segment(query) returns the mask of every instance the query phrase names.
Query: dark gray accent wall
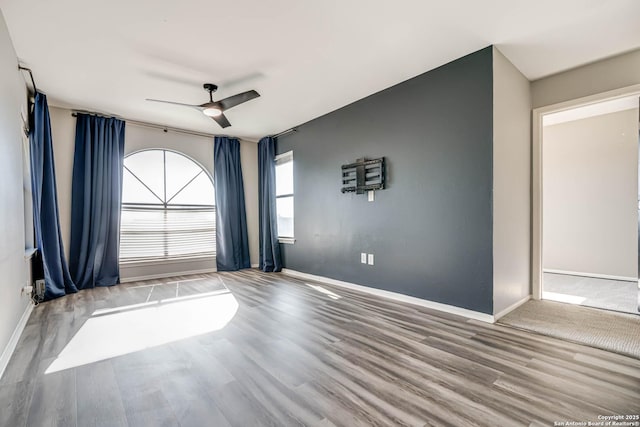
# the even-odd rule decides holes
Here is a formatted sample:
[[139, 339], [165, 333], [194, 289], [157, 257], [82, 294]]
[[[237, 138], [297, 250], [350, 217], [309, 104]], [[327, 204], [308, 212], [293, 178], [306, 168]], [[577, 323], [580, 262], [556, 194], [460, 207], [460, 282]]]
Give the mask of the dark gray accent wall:
[[[493, 310], [492, 293], [493, 268], [492, 255], [492, 48], [488, 47], [349, 105], [298, 127], [299, 131], [280, 138], [277, 152], [294, 151], [295, 215], [295, 245], [282, 244], [284, 263], [286, 268], [404, 294], [490, 314]], [[375, 192], [375, 202], [367, 202], [367, 195], [341, 194], [341, 165], [365, 156], [372, 158], [385, 156], [387, 160], [387, 189]], [[375, 266], [360, 264], [360, 252], [374, 253]]]

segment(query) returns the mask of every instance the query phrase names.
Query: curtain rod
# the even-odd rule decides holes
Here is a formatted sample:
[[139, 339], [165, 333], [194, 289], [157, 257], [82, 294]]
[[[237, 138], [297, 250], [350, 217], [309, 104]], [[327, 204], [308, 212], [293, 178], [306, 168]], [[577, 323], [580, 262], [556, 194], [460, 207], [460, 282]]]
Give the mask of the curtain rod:
[[273, 138], [277, 138], [293, 132], [297, 132], [298, 131], [296, 128], [293, 128], [289, 129], [279, 133], [272, 136]]
[[171, 131], [177, 133], [179, 133], [208, 138], [213, 138], [221, 135], [212, 134], [203, 132], [193, 131], [185, 129], [177, 128], [150, 123], [140, 121], [123, 119], [128, 124], [132, 124], [137, 126], [144, 127], [159, 129], [165, 132]]
[[37, 88], [35, 82], [32, 71], [31, 69], [18, 64], [18, 69], [21, 70], [27, 71], [29, 73], [30, 77], [34, 90], [34, 95], [37, 91]]
[[[134, 120], [124, 118], [114, 115], [108, 115], [115, 117], [124, 121], [128, 124], [157, 129], [162, 130], [165, 132], [171, 131], [173, 132], [186, 134], [196, 136], [211, 138], [219, 135], [212, 134], [171, 127], [157, 124]], [[77, 117], [78, 113], [94, 115], [102, 115], [98, 113], [77, 110], [73, 110], [72, 115], [73, 117]]]

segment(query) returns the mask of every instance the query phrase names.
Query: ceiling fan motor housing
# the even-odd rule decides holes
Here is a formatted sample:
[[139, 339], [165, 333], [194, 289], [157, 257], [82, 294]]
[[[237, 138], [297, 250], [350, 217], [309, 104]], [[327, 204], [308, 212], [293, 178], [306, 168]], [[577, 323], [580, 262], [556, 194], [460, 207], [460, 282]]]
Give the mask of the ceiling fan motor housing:
[[209, 83], [205, 83], [203, 86], [206, 91], [211, 93], [216, 91], [218, 88], [218, 86], [214, 84]]

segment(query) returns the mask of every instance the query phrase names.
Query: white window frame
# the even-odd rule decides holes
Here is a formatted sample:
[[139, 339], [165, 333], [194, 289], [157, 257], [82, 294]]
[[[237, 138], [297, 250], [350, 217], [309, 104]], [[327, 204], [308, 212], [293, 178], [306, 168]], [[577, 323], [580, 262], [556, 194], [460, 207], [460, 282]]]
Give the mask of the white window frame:
[[[293, 162], [293, 150], [277, 155], [274, 158], [275, 166], [290, 162]], [[279, 243], [292, 244], [296, 241], [294, 236], [281, 236], [279, 234], [278, 239]], [[276, 193], [276, 200], [279, 198], [290, 198], [295, 201], [295, 185], [293, 191], [294, 192], [285, 194], [277, 195]], [[294, 216], [293, 220], [294, 226], [294, 234], [295, 236], [295, 209], [294, 212]], [[277, 182], [276, 187], [277, 189]]]

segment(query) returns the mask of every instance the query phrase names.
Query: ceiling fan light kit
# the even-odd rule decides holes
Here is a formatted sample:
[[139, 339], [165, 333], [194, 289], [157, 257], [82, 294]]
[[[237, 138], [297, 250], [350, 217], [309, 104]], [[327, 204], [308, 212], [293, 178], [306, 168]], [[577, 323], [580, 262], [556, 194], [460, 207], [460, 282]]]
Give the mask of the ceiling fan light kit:
[[222, 114], [222, 112], [219, 108], [213, 107], [209, 107], [202, 110], [203, 114], [210, 117], [216, 117]]
[[153, 99], [147, 99], [147, 101], [158, 102], [198, 109], [205, 115], [211, 118], [223, 128], [232, 126], [224, 114], [224, 111], [243, 103], [261, 96], [258, 92], [254, 90], [243, 92], [223, 99], [218, 101], [213, 101], [213, 93], [217, 90], [218, 86], [211, 83], [206, 83], [202, 86], [209, 94], [210, 101], [200, 105], [194, 104], [189, 104]]

